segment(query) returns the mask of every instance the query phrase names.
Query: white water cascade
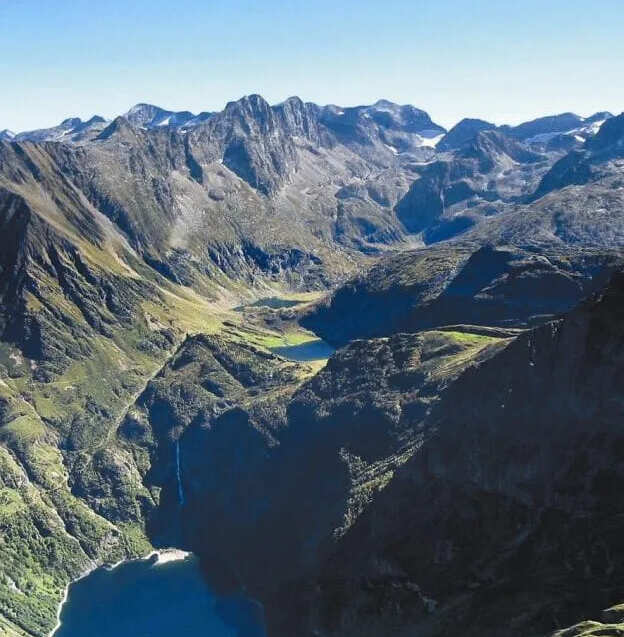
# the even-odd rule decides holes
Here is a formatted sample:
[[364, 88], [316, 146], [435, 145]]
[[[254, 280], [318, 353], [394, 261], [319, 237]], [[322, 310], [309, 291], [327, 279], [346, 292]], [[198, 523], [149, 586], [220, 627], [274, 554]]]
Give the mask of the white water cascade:
[[184, 493], [181, 476], [180, 453], [180, 447], [179, 440], [176, 440], [176, 473], [179, 505], [183, 506], [185, 502]]

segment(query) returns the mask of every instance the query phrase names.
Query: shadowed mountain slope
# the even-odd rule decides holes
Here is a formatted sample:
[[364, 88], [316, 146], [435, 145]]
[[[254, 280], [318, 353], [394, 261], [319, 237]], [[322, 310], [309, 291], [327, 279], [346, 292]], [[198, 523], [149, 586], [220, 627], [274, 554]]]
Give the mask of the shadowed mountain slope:
[[622, 477], [622, 403], [618, 387], [624, 353], [624, 276], [618, 273], [604, 292], [561, 319], [523, 333], [499, 352], [465, 371], [448, 387], [425, 420], [422, 444], [345, 535], [339, 538], [317, 576], [302, 579], [297, 587], [292, 581], [272, 602], [275, 608], [292, 610], [277, 614], [277, 634], [370, 635], [387, 633], [441, 635], [454, 634], [459, 624], [463, 635], [523, 635], [544, 633], [588, 616], [596, 616], [601, 608], [621, 600], [622, 513], [615, 486]]
[[342, 345], [353, 339], [385, 335], [403, 331], [410, 332], [459, 323], [523, 327], [540, 322], [570, 309], [585, 297], [603, 286], [612, 272], [622, 264], [622, 255], [616, 251], [571, 249], [541, 253], [508, 246], [487, 246], [474, 251], [470, 245], [447, 245], [406, 253], [382, 260], [363, 275], [343, 285], [327, 300], [312, 308], [301, 321], [334, 345]]

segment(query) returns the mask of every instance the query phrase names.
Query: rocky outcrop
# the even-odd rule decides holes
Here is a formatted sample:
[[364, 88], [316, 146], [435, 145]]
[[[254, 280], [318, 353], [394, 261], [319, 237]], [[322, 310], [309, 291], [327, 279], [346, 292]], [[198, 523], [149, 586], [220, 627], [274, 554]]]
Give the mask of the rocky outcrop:
[[601, 621], [591, 620], [586, 620], [572, 626], [553, 632], [550, 637], [587, 637], [599, 635], [606, 637], [617, 637], [621, 635], [624, 630], [623, 619], [624, 621], [624, 606], [620, 604], [603, 610], [599, 616]]

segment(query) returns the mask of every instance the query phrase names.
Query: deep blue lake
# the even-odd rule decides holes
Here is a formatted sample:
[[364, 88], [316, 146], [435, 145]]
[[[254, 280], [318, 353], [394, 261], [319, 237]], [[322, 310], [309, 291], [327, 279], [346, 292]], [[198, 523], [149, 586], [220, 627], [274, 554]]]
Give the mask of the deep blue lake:
[[271, 348], [271, 351], [285, 358], [296, 361], [303, 362], [307, 362], [329, 358], [335, 351], [328, 343], [320, 339], [316, 339], [297, 345], [287, 346]]
[[190, 555], [186, 559], [158, 564], [155, 556], [147, 559], [126, 562], [112, 569], [100, 568], [70, 586], [68, 597], [61, 610], [60, 625], [53, 637], [171, 637], [175, 635], [193, 637], [265, 637], [261, 608], [259, 604], [241, 597], [218, 598], [209, 589], [200, 570], [198, 560]]

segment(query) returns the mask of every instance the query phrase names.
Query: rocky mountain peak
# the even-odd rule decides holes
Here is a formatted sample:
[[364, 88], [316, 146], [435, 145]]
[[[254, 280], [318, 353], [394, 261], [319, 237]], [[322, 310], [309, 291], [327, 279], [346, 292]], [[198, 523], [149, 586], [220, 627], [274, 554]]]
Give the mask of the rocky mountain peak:
[[[547, 193], [571, 185], [579, 185], [600, 179], [604, 175], [603, 170], [610, 160], [624, 157], [624, 113], [617, 116], [606, 119], [594, 136], [589, 138], [581, 148], [571, 151], [556, 162], [544, 176], [533, 198], [537, 198]], [[618, 169], [616, 165], [613, 169], [616, 173]]]
[[75, 143], [94, 138], [104, 127], [106, 120], [97, 115], [84, 122], [80, 117], [72, 117], [64, 119], [59, 125], [48, 128], [26, 131], [14, 135], [15, 141], [25, 141], [40, 142], [49, 141]]
[[60, 127], [67, 129], [71, 129], [75, 128], [79, 126], [83, 123], [81, 118], [77, 117], [71, 117], [66, 119], [61, 122]]
[[86, 127], [87, 126], [96, 124], [105, 123], [106, 122], [105, 118], [102, 117], [97, 115], [95, 115], [85, 122]]
[[540, 135], [558, 133], [569, 131], [579, 127], [583, 124], [583, 118], [572, 112], [542, 117], [514, 126], [502, 126], [501, 130], [511, 136], [521, 140], [525, 140]]
[[596, 152], [612, 149], [620, 154], [624, 153], [624, 112], [623, 114], [606, 119], [594, 137], [587, 141], [586, 146], [589, 150]]
[[608, 111], [600, 111], [584, 119], [584, 123], [589, 124], [599, 122], [601, 123], [608, 119], [613, 117], [614, 115]]
[[410, 105], [399, 105], [386, 100], [380, 100], [371, 106], [358, 107], [358, 114], [366, 118], [370, 118], [382, 127], [412, 133], [417, 133], [427, 136], [432, 136], [446, 132], [442, 127], [433, 123], [429, 115], [423, 110]]
[[381, 108], [389, 108], [391, 109], [397, 106], [396, 104], [388, 100], [382, 98], [382, 99], [377, 100], [373, 105], [374, 107]]
[[95, 139], [100, 141], [109, 139], [115, 136], [123, 137], [124, 136], [129, 136], [136, 137], [136, 132], [135, 127], [128, 120], [126, 116], [118, 116], [107, 126], [99, 134]]
[[418, 152], [423, 147], [433, 147], [437, 139], [446, 132], [444, 128], [434, 123], [426, 112], [409, 105], [398, 105], [386, 100], [379, 100], [375, 104], [366, 106], [344, 107], [333, 105], [326, 106], [321, 109], [319, 117], [320, 123], [343, 144], [374, 148], [380, 153], [385, 154], [391, 153], [396, 155], [405, 152]]
[[461, 149], [459, 155], [465, 157], [477, 157], [488, 165], [492, 162], [497, 155], [504, 154], [513, 160], [520, 163], [529, 163], [538, 161], [544, 157], [529, 150], [516, 140], [511, 138], [497, 130], [489, 130], [485, 129], [477, 133], [476, 137]]
[[289, 134], [305, 138], [320, 144], [320, 137], [319, 124], [318, 119], [320, 110], [319, 107], [312, 103], [304, 103], [298, 96], [294, 96], [271, 108], [282, 125]]
[[166, 110], [154, 105], [145, 103], [139, 103], [134, 106], [122, 116], [134, 126], [143, 127], [150, 127], [158, 125], [172, 115], [172, 111]]
[[167, 127], [176, 129], [193, 127], [202, 123], [211, 117], [213, 113], [203, 112], [197, 115], [189, 111], [171, 111], [151, 104], [143, 103], [138, 103], [123, 115], [129, 122], [135, 126], [142, 128], [151, 129], [161, 127]]
[[480, 119], [464, 118], [448, 131], [436, 146], [438, 150], [445, 151], [457, 149], [473, 139], [481, 131], [491, 130], [496, 128], [495, 124]]
[[270, 105], [263, 97], [257, 94], [242, 97], [236, 101], [232, 101], [227, 104], [223, 112], [223, 117], [228, 118], [237, 118], [241, 123], [254, 121], [263, 128], [267, 128], [271, 127], [273, 123], [272, 112]]

